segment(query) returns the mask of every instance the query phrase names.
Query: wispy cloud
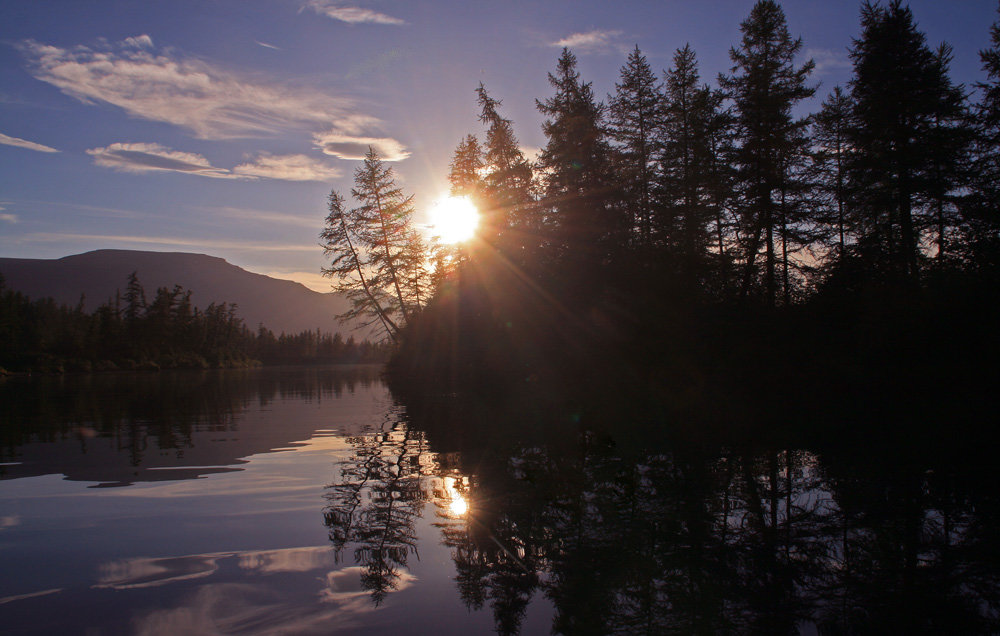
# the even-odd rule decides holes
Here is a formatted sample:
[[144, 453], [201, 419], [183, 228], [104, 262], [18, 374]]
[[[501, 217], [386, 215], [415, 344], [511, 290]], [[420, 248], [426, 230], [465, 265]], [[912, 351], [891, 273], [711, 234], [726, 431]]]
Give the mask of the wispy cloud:
[[28, 70], [38, 79], [85, 103], [107, 103], [121, 108], [133, 117], [169, 123], [187, 129], [203, 140], [261, 136], [304, 127], [350, 127], [360, 115], [353, 100], [258, 78], [250, 79], [203, 61], [183, 57], [170, 50], [152, 51], [152, 40], [140, 35], [134, 43], [88, 47], [61, 48], [29, 40], [21, 43], [19, 48], [28, 60]]
[[256, 44], [262, 47], [275, 50], [284, 50], [279, 47], [271, 44], [259, 41], [255, 41]]
[[8, 145], [37, 151], [50, 153], [61, 152], [54, 148], [41, 144], [10, 136], [0, 133], [0, 144]]
[[155, 143], [114, 143], [106, 147], [89, 149], [85, 152], [92, 156], [96, 165], [130, 173], [161, 172], [177, 172], [215, 178], [239, 178], [229, 170], [213, 167], [206, 158], [198, 154], [172, 150]]
[[100, 244], [110, 242], [137, 245], [155, 245], [165, 247], [195, 248], [207, 250], [226, 250], [260, 252], [316, 252], [316, 243], [296, 244], [270, 243], [246, 241], [229, 241], [198, 239], [190, 239], [178, 237], [126, 235], [89, 234], [69, 233], [35, 233], [23, 236], [20, 240], [26, 242], [38, 242], [42, 243], [67, 241], [76, 243], [90, 241]]
[[828, 49], [820, 49], [813, 48], [805, 50], [805, 57], [814, 61], [816, 65], [814, 70], [818, 74], [823, 74], [832, 71], [851, 68], [852, 65], [846, 51], [836, 51]]
[[206, 206], [199, 208], [208, 212], [245, 221], [272, 223], [284, 225], [292, 225], [311, 228], [317, 228], [322, 222], [318, 217], [306, 217], [283, 213], [263, 210], [223, 206]]
[[[0, 212], [0, 221], [9, 223], [14, 224], [18, 223], [19, 219], [18, 216], [13, 214]], [[1, 211], [4, 208], [0, 208]]]
[[340, 21], [353, 24], [368, 23], [391, 25], [403, 25], [406, 21], [366, 8], [356, 7], [338, 6], [325, 0], [311, 0], [304, 6], [319, 14]]
[[359, 160], [364, 158], [370, 147], [374, 148], [383, 161], [402, 161], [412, 154], [398, 141], [394, 139], [346, 135], [335, 129], [330, 131], [314, 135], [314, 142], [317, 148], [326, 154], [348, 160]]
[[599, 53], [618, 51], [623, 47], [615, 40], [623, 34], [620, 30], [591, 30], [593, 31], [573, 33], [549, 44], [555, 47], [567, 47], [575, 51]]
[[231, 171], [237, 175], [294, 181], [325, 181], [341, 176], [341, 171], [322, 162], [301, 154], [285, 155], [273, 155], [266, 153], [261, 153], [250, 162], [238, 165]]

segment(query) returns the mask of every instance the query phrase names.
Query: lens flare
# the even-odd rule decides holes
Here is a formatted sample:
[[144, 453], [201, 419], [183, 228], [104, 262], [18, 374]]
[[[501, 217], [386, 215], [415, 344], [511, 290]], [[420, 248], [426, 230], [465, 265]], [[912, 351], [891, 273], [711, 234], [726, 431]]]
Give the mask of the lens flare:
[[439, 242], [446, 244], [453, 244], [465, 241], [473, 237], [480, 221], [480, 213], [468, 197], [457, 197], [447, 196], [437, 200], [429, 211], [431, 235], [436, 237]]

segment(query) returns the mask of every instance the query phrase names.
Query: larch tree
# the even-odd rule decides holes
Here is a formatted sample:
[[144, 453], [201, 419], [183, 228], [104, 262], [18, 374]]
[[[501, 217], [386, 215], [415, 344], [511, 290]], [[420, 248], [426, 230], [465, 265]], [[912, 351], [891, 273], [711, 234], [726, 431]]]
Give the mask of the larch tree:
[[[766, 303], [773, 306], [776, 302], [778, 286], [777, 269], [779, 261], [777, 241], [784, 239], [780, 230], [788, 225], [783, 219], [782, 193], [787, 191], [790, 174], [790, 158], [798, 152], [805, 122], [794, 118], [794, 105], [814, 95], [815, 89], [806, 83], [815, 63], [810, 60], [799, 66], [795, 66], [795, 58], [802, 48], [802, 40], [791, 38], [783, 10], [774, 0], [759, 0], [741, 25], [742, 38], [740, 46], [731, 49], [732, 75], [720, 75], [720, 84], [734, 104], [737, 147], [734, 156], [741, 207], [739, 228], [743, 265], [742, 293], [747, 296], [758, 281], [762, 282]], [[764, 272], [759, 273], [757, 259], [763, 248]]]
[[430, 291], [426, 244], [414, 228], [412, 222], [413, 209], [412, 196], [405, 196], [396, 183], [392, 169], [383, 163], [374, 149], [370, 148], [362, 164], [355, 172], [355, 187], [350, 191], [360, 206], [346, 211], [343, 197], [336, 192], [331, 192], [326, 226], [320, 236], [325, 254], [332, 257], [331, 266], [322, 270], [324, 275], [336, 279], [335, 290], [347, 294], [353, 307], [339, 318], [346, 319], [367, 317], [370, 323], [379, 322], [391, 340], [396, 340], [400, 330], [409, 323], [429, 299]]

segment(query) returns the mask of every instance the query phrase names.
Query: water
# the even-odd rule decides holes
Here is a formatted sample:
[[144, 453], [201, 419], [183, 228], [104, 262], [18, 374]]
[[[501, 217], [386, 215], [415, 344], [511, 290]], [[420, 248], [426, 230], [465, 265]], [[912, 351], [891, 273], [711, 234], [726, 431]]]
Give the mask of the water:
[[613, 422], [581, 424], [577, 412], [461, 404], [451, 395], [403, 405], [390, 393], [374, 367], [345, 367], [7, 379], [0, 387], [0, 625], [11, 634], [540, 633], [988, 633], [1000, 630], [1000, 484], [989, 453], [952, 445], [790, 445], [664, 435], [664, 427]]

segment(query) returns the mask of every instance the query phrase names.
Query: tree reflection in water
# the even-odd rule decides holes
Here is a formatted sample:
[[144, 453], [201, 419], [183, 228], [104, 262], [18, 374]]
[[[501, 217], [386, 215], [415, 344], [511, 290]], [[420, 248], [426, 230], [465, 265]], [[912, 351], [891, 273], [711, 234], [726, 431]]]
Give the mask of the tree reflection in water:
[[944, 454], [930, 454], [829, 448], [821, 452], [736, 445], [725, 447], [677, 443], [640, 451], [618, 448], [609, 437], [580, 431], [576, 443], [517, 445], [435, 455], [425, 438], [399, 415], [382, 430], [352, 439], [355, 454], [342, 470], [342, 482], [330, 488], [326, 519], [334, 546], [356, 545], [355, 558], [365, 567], [364, 586], [380, 604], [415, 548], [414, 521], [427, 501], [434, 503], [442, 540], [451, 550], [458, 594], [471, 610], [490, 607], [498, 634], [517, 634], [536, 591], [547, 597], [553, 606], [552, 632], [579, 634], [749, 633], [786, 634], [804, 630], [827, 634], [884, 633], [994, 633], [1000, 630], [1000, 489], [986, 459], [955, 462]]
[[413, 523], [421, 514], [427, 497], [422, 479], [434, 473], [435, 464], [423, 434], [409, 429], [401, 410], [391, 410], [379, 430], [369, 434], [347, 438], [353, 447], [353, 456], [341, 467], [341, 481], [329, 487], [324, 518], [339, 558], [346, 546], [353, 544], [355, 561], [363, 567], [362, 588], [370, 592], [376, 606], [382, 602], [389, 591], [396, 589], [401, 568], [405, 568], [410, 554], [416, 554], [417, 538]]

